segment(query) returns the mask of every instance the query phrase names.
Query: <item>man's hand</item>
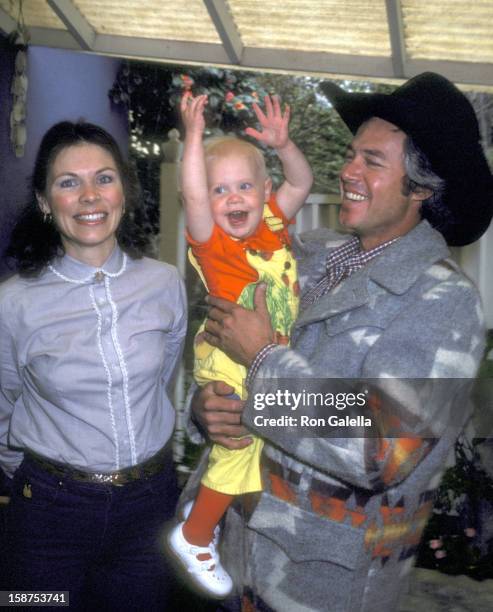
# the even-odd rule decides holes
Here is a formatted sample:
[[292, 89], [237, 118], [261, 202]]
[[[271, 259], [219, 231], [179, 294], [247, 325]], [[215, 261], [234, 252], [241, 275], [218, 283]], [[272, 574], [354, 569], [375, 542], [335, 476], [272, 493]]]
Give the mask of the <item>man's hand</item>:
[[251, 437], [238, 438], [248, 435], [248, 430], [241, 425], [241, 417], [244, 405], [243, 401], [227, 397], [234, 392], [233, 388], [221, 381], [215, 381], [207, 384], [203, 389], [197, 391], [192, 400], [191, 408], [197, 422], [207, 433], [210, 439], [216, 443], [220, 444], [231, 450], [240, 449], [250, 445], [252, 441]]
[[262, 128], [261, 132], [252, 128], [246, 128], [245, 133], [266, 144], [266, 145], [279, 150], [286, 146], [289, 141], [289, 133], [288, 129], [290, 114], [290, 109], [288, 105], [285, 106], [284, 114], [282, 113], [278, 96], [275, 95], [271, 97], [267, 95], [264, 99], [266, 113], [254, 102], [253, 108], [260, 124]]
[[180, 107], [181, 114], [186, 133], [189, 136], [197, 133], [201, 138], [205, 128], [204, 109], [207, 103], [207, 95], [200, 95], [194, 98], [190, 92], [186, 92], [181, 98]]
[[219, 348], [235, 361], [245, 366], [249, 367], [259, 350], [265, 346], [274, 342], [274, 336], [265, 298], [266, 286], [263, 282], [255, 288], [254, 301], [254, 310], [248, 310], [230, 301], [208, 295], [207, 301], [211, 306], [205, 326], [204, 338], [211, 345]]

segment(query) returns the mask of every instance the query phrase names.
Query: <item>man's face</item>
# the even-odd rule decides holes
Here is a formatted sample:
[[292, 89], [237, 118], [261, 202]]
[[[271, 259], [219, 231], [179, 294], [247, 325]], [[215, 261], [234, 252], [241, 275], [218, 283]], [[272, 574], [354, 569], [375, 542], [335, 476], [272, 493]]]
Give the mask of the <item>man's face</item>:
[[342, 226], [358, 235], [363, 249], [369, 250], [389, 240], [408, 233], [420, 220], [419, 208], [424, 195], [411, 194], [403, 195], [403, 182], [405, 175], [403, 153], [403, 145], [407, 135], [394, 125], [382, 119], [374, 117], [361, 126], [348, 148], [346, 159], [340, 174], [341, 205], [339, 219]]

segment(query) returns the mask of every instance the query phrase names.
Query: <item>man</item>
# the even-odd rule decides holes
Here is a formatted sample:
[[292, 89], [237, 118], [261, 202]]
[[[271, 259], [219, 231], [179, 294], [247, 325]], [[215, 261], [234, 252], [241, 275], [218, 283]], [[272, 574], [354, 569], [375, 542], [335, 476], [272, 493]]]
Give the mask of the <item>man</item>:
[[[478, 293], [451, 259], [447, 245], [465, 245], [479, 238], [489, 225], [493, 210], [493, 180], [480, 146], [478, 125], [469, 101], [453, 84], [439, 75], [428, 73], [415, 77], [390, 95], [347, 93], [331, 83], [322, 88], [354, 135], [340, 175], [341, 198], [340, 222], [354, 237], [318, 230], [296, 238], [303, 306], [292, 333], [291, 348], [274, 345], [261, 290], [257, 290], [255, 311], [246, 311], [224, 300], [212, 298], [207, 340], [249, 368], [247, 382], [250, 392], [245, 406], [225, 396], [231, 390], [221, 383], [207, 386], [194, 401], [195, 421], [208, 431], [210, 437], [231, 448], [247, 445], [249, 439], [231, 440], [252, 430], [266, 439], [263, 461], [264, 491], [257, 503], [245, 503], [229, 512], [224, 535], [224, 560], [243, 596], [244, 609], [349, 612], [394, 611], [413, 561], [448, 454], [469, 413], [468, 394], [470, 380], [474, 378], [484, 347], [483, 321]], [[259, 383], [274, 394], [280, 379], [311, 384], [316, 380], [357, 390], [363, 380], [375, 381], [363, 410], [366, 417], [379, 416], [377, 437], [349, 431], [337, 438], [317, 433], [318, 437], [307, 437], [294, 427], [260, 427], [254, 400]], [[262, 417], [278, 417], [280, 405], [264, 406]]]

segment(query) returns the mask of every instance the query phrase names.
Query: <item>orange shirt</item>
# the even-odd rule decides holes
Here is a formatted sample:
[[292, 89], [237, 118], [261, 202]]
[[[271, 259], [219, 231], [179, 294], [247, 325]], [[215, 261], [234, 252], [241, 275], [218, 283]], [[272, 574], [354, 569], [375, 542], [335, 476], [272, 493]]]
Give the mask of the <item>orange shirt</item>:
[[[268, 206], [273, 216], [264, 208], [264, 217], [254, 234], [245, 239], [235, 240], [225, 233], [219, 226], [215, 225], [211, 236], [207, 242], [195, 242], [187, 232], [187, 240], [204, 276], [210, 294], [236, 302], [245, 286], [258, 280], [258, 272], [247, 262], [246, 251], [251, 250], [258, 252], [268, 260], [270, 253], [290, 245], [290, 239], [287, 227], [290, 222], [281, 211], [276, 202], [275, 194], [271, 194]], [[276, 217], [280, 220], [278, 231], [274, 231], [268, 227], [269, 217], [273, 222]]]

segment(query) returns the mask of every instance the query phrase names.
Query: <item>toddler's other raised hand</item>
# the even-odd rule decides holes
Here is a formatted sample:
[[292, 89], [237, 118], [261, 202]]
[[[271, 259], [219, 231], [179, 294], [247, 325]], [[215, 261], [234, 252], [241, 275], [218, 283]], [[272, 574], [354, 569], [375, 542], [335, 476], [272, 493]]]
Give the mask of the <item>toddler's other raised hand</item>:
[[262, 128], [262, 132], [252, 128], [246, 128], [245, 133], [273, 148], [278, 149], [282, 149], [289, 141], [289, 132], [288, 127], [290, 115], [290, 108], [285, 104], [284, 115], [281, 110], [279, 97], [276, 95], [272, 96], [267, 96], [264, 98], [265, 108], [265, 114], [262, 110], [255, 102], [253, 108], [260, 124]]
[[194, 97], [190, 92], [186, 92], [181, 98], [180, 107], [181, 114], [187, 135], [197, 134], [202, 135], [205, 128], [204, 109], [207, 102], [207, 95], [201, 95]]

